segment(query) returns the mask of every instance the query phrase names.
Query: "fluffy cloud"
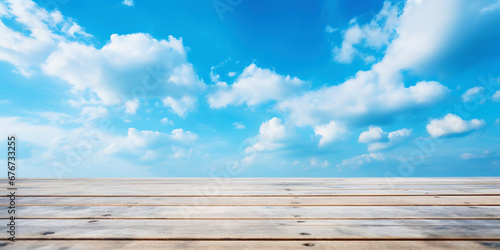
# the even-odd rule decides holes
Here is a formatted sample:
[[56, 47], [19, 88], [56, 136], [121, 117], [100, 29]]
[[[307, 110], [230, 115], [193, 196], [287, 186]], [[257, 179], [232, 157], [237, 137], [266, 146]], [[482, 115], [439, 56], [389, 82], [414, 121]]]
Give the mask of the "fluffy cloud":
[[359, 137], [358, 142], [368, 144], [368, 151], [377, 151], [394, 147], [400, 144], [408, 138], [411, 134], [412, 130], [408, 129], [402, 129], [398, 130], [388, 133], [384, 131], [379, 127], [375, 126], [370, 126], [368, 131], [362, 132]]
[[478, 129], [485, 125], [485, 122], [482, 120], [474, 119], [467, 121], [462, 119], [458, 116], [450, 113], [445, 116], [444, 118], [440, 119], [435, 119], [431, 120], [429, 124], [426, 127], [429, 134], [433, 137], [437, 137], [457, 135], [462, 135], [474, 130]]
[[287, 137], [285, 126], [281, 123], [281, 119], [275, 117], [261, 124], [259, 131], [259, 135], [257, 135], [255, 143], [245, 149], [245, 153], [255, 153], [261, 151], [269, 151], [277, 149], [283, 145], [281, 141]]
[[173, 125], [173, 121], [169, 120], [169, 119], [165, 117], [160, 120], [160, 121], [162, 125], [166, 125], [168, 124]]
[[[464, 51], [468, 51], [479, 46], [472, 46], [496, 35], [495, 31], [485, 26], [499, 18], [491, 14], [478, 15], [481, 8], [488, 5], [488, 1], [480, 1], [476, 4], [466, 1], [416, 1], [408, 0], [405, 4], [401, 15], [391, 22], [395, 22], [395, 34], [390, 38], [383, 58], [372, 66], [370, 70], [357, 72], [355, 76], [339, 85], [325, 87], [321, 89], [308, 92], [302, 96], [288, 99], [279, 103], [278, 109], [288, 114], [291, 121], [300, 126], [321, 124], [329, 121], [346, 119], [354, 121], [368, 122], [383, 117], [390, 117], [407, 109], [428, 106], [442, 99], [450, 90], [438, 82], [432, 81], [422, 81], [412, 85], [404, 82], [402, 73], [410, 71], [416, 73], [423, 72], [441, 65], [447, 65], [442, 61], [453, 62]], [[472, 42], [462, 28], [465, 28], [475, 34], [475, 28], [479, 28], [485, 35]], [[477, 18], [467, 26], [462, 26], [473, 16]], [[458, 47], [448, 45], [455, 42]], [[457, 61], [469, 61], [461, 59]]]
[[371, 151], [378, 151], [395, 147], [397, 146], [403, 142], [411, 136], [411, 134], [412, 130], [408, 129], [401, 129], [388, 133], [386, 142], [375, 142], [368, 144], [368, 150]]
[[330, 123], [326, 124], [327, 125], [316, 126], [314, 129], [316, 135], [320, 135], [321, 137], [320, 141], [319, 142], [319, 146], [322, 146], [338, 139], [347, 132], [347, 129], [343, 125], [336, 121], [331, 120]]
[[475, 86], [477, 87], [473, 87], [467, 90], [461, 97], [464, 103], [465, 102], [469, 102], [475, 98], [480, 95], [484, 92], [484, 87], [483, 87]]
[[58, 77], [71, 84], [74, 92], [83, 92], [87, 90], [97, 95], [105, 105], [113, 105], [126, 103], [128, 113], [135, 113], [139, 98], [162, 98], [164, 105], [180, 116], [184, 116], [195, 108], [196, 96], [202, 93], [206, 87], [205, 83], [198, 78], [191, 64], [187, 62], [186, 53], [181, 40], [170, 36], [168, 40], [157, 40], [147, 34], [138, 33], [127, 35], [112, 35], [109, 43], [98, 49], [92, 46], [78, 43], [69, 43], [63, 42], [58, 45], [57, 50], [50, 55], [43, 66], [44, 73]]
[[383, 141], [387, 139], [387, 133], [383, 131], [380, 127], [376, 126], [370, 126], [368, 131], [365, 131], [361, 133], [359, 137], [358, 142], [363, 143], [371, 143]]
[[224, 82], [220, 82], [215, 85], [216, 91], [208, 96], [208, 102], [211, 108], [220, 108], [225, 107], [228, 105], [237, 105], [246, 104], [247, 106], [251, 106], [267, 102], [273, 100], [282, 100], [299, 92], [304, 87], [305, 82], [295, 77], [285, 76], [280, 75], [268, 69], [264, 69], [257, 67], [254, 63], [245, 68], [232, 85], [228, 85]]
[[100, 118], [106, 116], [108, 113], [107, 109], [105, 107], [101, 106], [96, 107], [92, 106], [85, 106], [87, 107], [83, 107], [81, 113], [79, 114], [83, 117], [87, 117], [91, 120], [98, 118]]
[[188, 143], [192, 143], [197, 140], [198, 136], [198, 135], [189, 131], [185, 131], [181, 128], [177, 129], [172, 130], [171, 135], [170, 135], [172, 139], [179, 142]]
[[[343, 32], [343, 41], [340, 47], [335, 47], [332, 52], [333, 52], [335, 61], [342, 63], [351, 63], [356, 55], [361, 54], [356, 48], [357, 44], [364, 43], [363, 45], [376, 49], [378, 49], [389, 44], [390, 39], [394, 34], [394, 30], [398, 20], [399, 10], [398, 6], [394, 6], [389, 2], [384, 2], [382, 10], [373, 18], [369, 24], [361, 26], [357, 23], [356, 19], [352, 19], [349, 24], [351, 25], [347, 30]], [[327, 32], [332, 33], [328, 29], [327, 25]]]
[[240, 122], [234, 122], [233, 125], [236, 129], [245, 129], [245, 125]]
[[37, 124], [32, 120], [28, 120], [18, 117], [0, 117], [0, 131], [2, 131], [2, 138], [6, 138], [10, 133], [16, 134], [19, 140], [23, 139], [23, 144], [27, 145], [30, 144], [36, 145], [41, 147], [45, 147], [50, 144], [61, 139], [62, 138], [69, 137], [71, 133], [63, 129], [58, 126], [52, 125], [45, 125]]
[[134, 1], [132, 0], [123, 0], [122, 3], [122, 4], [130, 7], [134, 6]]
[[20, 169], [23, 176], [65, 177], [70, 176], [125, 176], [129, 177], [149, 175], [148, 169], [144, 165], [144, 161], [155, 161], [155, 164], [162, 165], [162, 161], [169, 159], [178, 159], [190, 157], [196, 152], [193, 146], [199, 137], [195, 133], [181, 129], [174, 129], [169, 134], [156, 131], [141, 131], [130, 127], [126, 136], [112, 134], [109, 126], [95, 127], [89, 124], [71, 129], [55, 124], [39, 124], [36, 120], [17, 117], [0, 117], [0, 127], [4, 139], [10, 134], [16, 134], [21, 143], [21, 147], [25, 168]]
[[[44, 73], [61, 78], [72, 86], [73, 93], [83, 94], [87, 93], [94, 94], [106, 105], [127, 104], [127, 112], [133, 114], [140, 98], [158, 98], [163, 100], [164, 105], [180, 116], [184, 117], [196, 107], [197, 97], [203, 93], [206, 87], [205, 83], [197, 76], [192, 65], [188, 62], [182, 40], [170, 36], [167, 40], [157, 40], [147, 34], [140, 33], [125, 35], [112, 34], [110, 41], [100, 49], [85, 43], [85, 38], [89, 36], [79, 25], [70, 18], [66, 18], [58, 11], [48, 12], [29, 0], [0, 2], [0, 32], [3, 36], [0, 40], [0, 60], [7, 61], [16, 66], [16, 70], [28, 76], [33, 70], [41, 65]], [[13, 22], [27, 29], [26, 34], [11, 29], [4, 24], [5, 21]]]
[[443, 98], [450, 91], [446, 87], [437, 82], [418, 82], [415, 86], [404, 87], [404, 83], [395, 80], [401, 76], [399, 74], [387, 75], [381, 67], [378, 66], [370, 71], [361, 71], [356, 74], [356, 77], [336, 86], [326, 87], [316, 91], [311, 91], [300, 97], [288, 99], [278, 104], [278, 109], [289, 114], [292, 121], [299, 126], [320, 124], [331, 120], [340, 119], [357, 120], [380, 116], [389, 115], [413, 107], [420, 107], [429, 105]]
[[[77, 37], [87, 37], [89, 35], [83, 31], [81, 27], [70, 19], [63, 17], [59, 11], [55, 11], [49, 12], [41, 8], [35, 3], [29, 0], [9, 0], [0, 3], [0, 33], [2, 36], [0, 39], [0, 60], [6, 61], [16, 66], [17, 71], [25, 75], [30, 75], [34, 67], [39, 66], [56, 47], [59, 42], [68, 40]], [[26, 33], [16, 31], [8, 27], [5, 22], [14, 23], [26, 29]]]
[[138, 99], [134, 99], [126, 102], [125, 105], [126, 108], [125, 113], [131, 114], [135, 114], [137, 109], [138, 109], [139, 105], [139, 101]]
[[108, 155], [137, 155], [146, 160], [153, 160], [163, 156], [165, 159], [168, 155], [173, 158], [183, 158], [178, 154], [187, 155], [183, 153], [189, 152], [190, 148], [188, 147], [191, 145], [198, 139], [198, 135], [189, 131], [185, 131], [182, 129], [173, 129], [170, 134], [163, 133], [158, 131], [152, 131], [146, 130], [140, 131], [134, 128], [129, 128], [128, 131], [127, 136], [116, 136], [112, 138], [103, 151], [103, 154]]

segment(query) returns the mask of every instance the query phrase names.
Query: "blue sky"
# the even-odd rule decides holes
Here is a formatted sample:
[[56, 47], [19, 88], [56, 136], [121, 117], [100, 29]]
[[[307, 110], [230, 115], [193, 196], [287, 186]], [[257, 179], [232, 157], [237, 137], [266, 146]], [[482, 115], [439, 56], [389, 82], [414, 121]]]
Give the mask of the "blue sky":
[[498, 176], [500, 168], [500, 49], [498, 42], [500, 35], [500, 1], [424, 1], [266, 1], [262, 0], [154, 1], [89, 1], [67, 0], [18, 1], [0, 0], [0, 68], [2, 90], [0, 94], [0, 124], [5, 144], [7, 134], [16, 134], [20, 143], [18, 176], [25, 177], [353, 177], [464, 176]]

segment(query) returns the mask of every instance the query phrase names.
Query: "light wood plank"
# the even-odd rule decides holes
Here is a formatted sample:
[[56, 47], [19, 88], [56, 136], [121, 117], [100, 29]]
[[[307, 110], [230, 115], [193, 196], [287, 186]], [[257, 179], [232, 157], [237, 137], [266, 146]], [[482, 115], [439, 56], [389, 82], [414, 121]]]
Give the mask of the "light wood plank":
[[305, 186], [328, 185], [423, 185], [500, 185], [500, 178], [496, 177], [489, 177], [483, 178], [479, 177], [455, 178], [225, 178], [152, 178], [148, 179], [140, 178], [66, 178], [62, 178], [34, 179], [24, 178], [17, 181], [20, 186], [30, 186], [59, 185], [63, 184], [67, 185], [91, 184], [112, 185], [118, 185], [123, 186], [124, 183], [131, 183], [139, 186], [144, 185], [173, 185], [177, 184], [186, 185], [235, 185], [274, 186], [283, 186], [294, 185]]
[[215, 189], [211, 190], [199, 190], [186, 188], [185, 190], [175, 191], [162, 191], [152, 190], [148, 191], [134, 190], [81, 190], [76, 193], [72, 190], [67, 190], [62, 187], [61, 189], [47, 190], [19, 190], [17, 193], [19, 197], [26, 196], [166, 196], [174, 197], [177, 196], [264, 196], [354, 196], [352, 195], [363, 196], [374, 195], [379, 196], [402, 195], [492, 195], [500, 195], [500, 189], [490, 189], [486, 188], [482, 189], [417, 189], [394, 190], [390, 189], [384, 190], [380, 189], [364, 190], [298, 190], [294, 191], [288, 190], [246, 190], [240, 191]]
[[[208, 186], [198, 185], [179, 184], [171, 185], [160, 185], [162, 184], [153, 185], [137, 186], [133, 184], [111, 185], [104, 186], [92, 185], [66, 185], [66, 183], [62, 185], [21, 186], [17, 188], [19, 192], [32, 191], [50, 191], [62, 188], [66, 190], [76, 192], [83, 191], [105, 191], [107, 192], [125, 190], [148, 192], [152, 191], [157, 192], [195, 190], [199, 192], [213, 192], [217, 190], [226, 191], [286, 191], [290, 192], [301, 191], [326, 191], [349, 190], [405, 190], [416, 189], [423, 190], [427, 189], [431, 190], [470, 189], [496, 189], [500, 190], [500, 185], [352, 185], [348, 186], [334, 185], [324, 185], [308, 186], [304, 187], [299, 185], [277, 186], [273, 186], [233, 185]], [[8, 191], [5, 188], [0, 191]]]
[[[432, 205], [436, 206], [443, 205], [467, 206], [488, 205], [500, 206], [500, 196], [382, 196], [376, 197], [370, 196], [358, 197], [343, 196], [339, 197], [131, 197], [64, 197], [63, 199], [59, 197], [22, 197], [17, 200], [18, 206], [32, 206], [36, 205], [51, 206], [115, 206], [119, 205], [130, 206], [291, 206], [395, 206], [425, 206]], [[8, 204], [8, 197], [0, 197], [0, 204]]]
[[95, 218], [110, 219], [114, 218], [171, 219], [183, 219], [187, 218], [198, 219], [279, 219], [285, 218], [294, 220], [321, 219], [380, 219], [384, 218], [395, 219], [419, 219], [436, 218], [465, 219], [469, 218], [499, 219], [498, 223], [500, 227], [500, 206], [484, 206], [462, 207], [436, 206], [417, 207], [405, 206], [374, 206], [352, 207], [341, 206], [329, 207], [323, 206], [319, 207], [309, 206], [302, 207], [290, 206], [286, 207], [260, 206], [243, 207], [225, 206], [181, 206], [177, 207], [159, 206], [146, 207], [136, 206], [108, 206], [96, 207], [54, 206], [48, 207], [32, 206], [18, 207], [16, 214], [18, 218], [45, 218]]
[[[340, 239], [445, 239], [500, 240], [499, 221], [495, 220], [311, 220], [303, 223], [287, 220], [172, 220], [125, 220], [121, 219], [103, 220], [51, 219], [19, 219], [18, 224], [18, 239], [111, 239], [194, 239], [198, 240], [247, 239], [307, 239], [311, 240]], [[0, 220], [4, 225], [7, 220]]]
[[19, 241], [15, 243], [1, 243], [6, 245], [4, 249], [68, 249], [83, 250], [106, 249], [199, 249], [220, 250], [249, 249], [274, 249], [279, 250], [302, 249], [313, 249], [366, 250], [381, 249], [392, 250], [409, 249], [416, 250], [420, 249], [427, 250], [440, 249], [473, 250], [489, 250], [500, 247], [500, 241], [340, 241], [309, 241], [305, 240], [287, 241], [132, 241], [128, 240], [116, 241], [87, 241], [42, 240], [38, 241]]

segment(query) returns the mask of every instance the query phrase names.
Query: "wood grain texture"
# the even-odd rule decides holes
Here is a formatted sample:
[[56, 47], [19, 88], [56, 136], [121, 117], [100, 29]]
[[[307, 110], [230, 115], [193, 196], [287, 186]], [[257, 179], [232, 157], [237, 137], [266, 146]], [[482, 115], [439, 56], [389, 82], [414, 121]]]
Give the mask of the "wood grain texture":
[[118, 241], [108, 240], [56, 240], [35, 240], [33, 241], [19, 241], [14, 244], [10, 243], [5, 243], [5, 249], [66, 249], [83, 250], [106, 249], [193, 249], [226, 250], [242, 249], [246, 250], [255, 249], [268, 249], [285, 250], [296, 249], [343, 250], [362, 250], [385, 249], [389, 250], [414, 249], [422, 249], [431, 250], [435, 249], [456, 250], [491, 250], [500, 247], [500, 241], [404, 241], [386, 241], [382, 240], [378, 241], [317, 241], [303, 240], [281, 241], [246, 241], [242, 240], [238, 241], [199, 241], [185, 240], [173, 241], [143, 240], [139, 241], [135, 240], [122, 240]]
[[454, 219], [480, 218], [493, 219], [500, 219], [500, 206], [463, 206], [459, 207], [441, 206], [358, 206], [354, 207], [342, 206], [329, 207], [325, 206], [305, 206], [301, 207], [293, 206], [256, 206], [248, 207], [226, 206], [132, 206], [102, 206], [98, 207], [86, 206], [53, 206], [49, 207], [39, 206], [23, 206], [17, 210], [17, 218], [73, 218], [77, 219], [84, 218], [102, 218], [106, 219], [117, 218], [140, 218], [163, 219], [185, 219], [189, 218], [210, 219], [277, 219], [281, 218], [294, 219], [300, 218], [302, 220], [323, 218], [324, 219], [338, 219], [342, 218], [357, 219], [361, 218], [370, 219], [390, 218], [397, 219], [441, 218]]
[[[300, 196], [300, 197], [217, 197], [210, 196], [198, 197], [116, 197], [78, 197], [70, 196], [62, 198], [58, 197], [23, 197], [19, 201], [18, 206], [291, 206], [289, 205], [298, 206], [452, 206], [500, 206], [500, 196], [468, 196], [464, 195], [462, 196], [366, 196], [317, 197]], [[0, 197], [1, 204], [7, 204], [9, 198], [5, 197]]]
[[[239, 240], [250, 239], [255, 240], [276, 239], [312, 239], [316, 240], [349, 239], [456, 239], [486, 240], [500, 239], [499, 221], [495, 220], [367, 220], [310, 220], [302, 223], [288, 220], [190, 220], [128, 220], [120, 219], [98, 220], [60, 219], [19, 219], [19, 240], [28, 239], [123, 239], [147, 239], [154, 240], [159, 239], [182, 240], [219, 240], [226, 239]], [[0, 220], [4, 225], [7, 220]]]
[[[215, 178], [92, 179], [21, 179], [17, 181], [17, 243], [2, 241], [0, 246], [9, 249], [192, 249], [493, 249], [500, 247], [500, 178], [483, 177], [479, 178], [246, 178], [237, 179]], [[4, 212], [9, 201], [5, 194], [0, 199]], [[0, 223], [7, 224], [7, 213], [0, 214]], [[3, 192], [7, 193], [6, 186], [2, 186]]]

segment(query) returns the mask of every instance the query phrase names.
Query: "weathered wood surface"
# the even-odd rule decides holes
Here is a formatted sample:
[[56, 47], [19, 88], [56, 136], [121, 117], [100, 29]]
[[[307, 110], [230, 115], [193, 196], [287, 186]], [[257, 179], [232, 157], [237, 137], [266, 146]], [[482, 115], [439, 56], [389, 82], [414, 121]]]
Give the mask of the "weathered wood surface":
[[[20, 205], [27, 206], [132, 206], [236, 206], [339, 206], [480, 206], [500, 206], [500, 196], [468, 196], [464, 195], [462, 196], [353, 196], [331, 197], [310, 197], [306, 196], [282, 197], [215, 197], [211, 196], [193, 197], [95, 197], [23, 197], [18, 201]], [[5, 205], [8, 200], [8, 197], [0, 197], [0, 202]]]
[[[487, 177], [483, 178], [257, 178], [226, 179], [220, 178], [91, 179], [20, 179], [17, 183], [17, 242], [1, 241], [0, 247], [16, 249], [130, 249], [144, 248], [169, 249], [491, 249], [500, 248], [500, 178]], [[0, 214], [0, 223], [7, 224], [7, 213]], [[5, 194], [0, 200], [4, 206], [9, 202]], [[7, 186], [3, 186], [3, 191], [7, 194]]]
[[[205, 241], [183, 240], [170, 241], [148, 240], [122, 240], [118, 241], [108, 240], [84, 240], [80, 241], [70, 240], [35, 240], [31, 241], [20, 241], [15, 243], [16, 249], [120, 249], [194, 249], [227, 250], [242, 249], [246, 250], [255, 249], [274, 249], [278, 250], [305, 249], [362, 250], [385, 249], [389, 250], [416, 249], [485, 250], [499, 249], [500, 242], [496, 241], [435, 241], [431, 240], [427, 241], [410, 241], [412, 240], [388, 241], [381, 240], [373, 241], [366, 240], [362, 241], [318, 241], [304, 240], [282, 241], [231, 241], [225, 240]], [[13, 245], [9, 243], [3, 243], [9, 247]]]

